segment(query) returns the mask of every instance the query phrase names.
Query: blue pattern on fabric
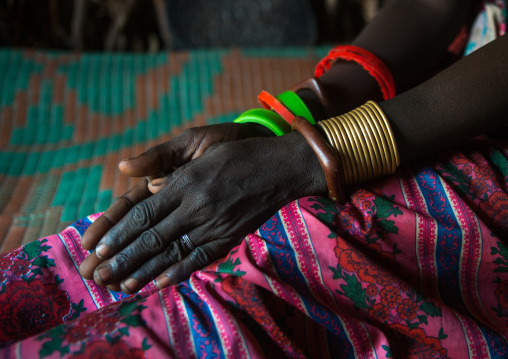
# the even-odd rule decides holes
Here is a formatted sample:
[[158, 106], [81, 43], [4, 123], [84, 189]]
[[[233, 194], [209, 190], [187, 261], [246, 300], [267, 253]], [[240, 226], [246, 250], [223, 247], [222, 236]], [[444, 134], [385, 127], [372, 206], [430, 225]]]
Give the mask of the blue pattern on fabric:
[[440, 181], [438, 173], [429, 168], [426, 168], [416, 175], [417, 182], [425, 199], [428, 211], [432, 217], [436, 218], [438, 227], [437, 232], [436, 255], [436, 262], [439, 280], [438, 285], [441, 297], [445, 304], [451, 307], [457, 308], [461, 311], [468, 312], [467, 308], [460, 295], [456, 294], [461, 292], [459, 280], [460, 276], [460, 260], [462, 244], [462, 232], [454, 214], [451, 205], [448, 200], [446, 193]]
[[195, 347], [196, 353], [198, 353], [198, 357], [215, 358], [224, 358], [224, 354], [222, 350], [220, 352], [220, 356], [215, 356], [214, 349], [211, 343], [215, 342], [219, 347], [221, 342], [215, 326], [212, 314], [208, 306], [190, 287], [189, 281], [187, 281], [182, 285], [180, 286], [181, 294], [186, 297], [185, 304], [186, 310], [189, 320], [191, 333]]
[[[279, 277], [283, 281], [292, 285], [300, 295], [300, 297], [311, 318], [319, 324], [323, 326], [334, 336], [340, 338], [341, 341], [348, 341], [345, 331], [341, 323], [329, 310], [309, 299], [314, 297], [310, 292], [304, 277], [301, 271], [294, 268], [297, 266], [297, 260], [294, 252], [290, 245], [290, 241], [286, 234], [279, 212], [277, 213], [259, 229], [261, 237], [264, 238], [272, 261]], [[346, 358], [353, 358], [354, 354], [352, 350], [347, 353], [341, 352], [339, 357]], [[273, 228], [269, 228], [268, 225], [273, 225]], [[278, 233], [278, 237], [273, 235]]]

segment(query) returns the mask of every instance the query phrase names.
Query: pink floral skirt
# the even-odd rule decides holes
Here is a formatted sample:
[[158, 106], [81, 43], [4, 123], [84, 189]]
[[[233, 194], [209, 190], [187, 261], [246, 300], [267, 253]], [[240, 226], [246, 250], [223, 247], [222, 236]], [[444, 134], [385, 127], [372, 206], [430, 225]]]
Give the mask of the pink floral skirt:
[[322, 197], [308, 197], [289, 203], [221, 260], [193, 274], [189, 280], [158, 292], [152, 284], [131, 297], [110, 291], [80, 277], [77, 268], [88, 253], [80, 247], [80, 236], [99, 215], [92, 215], [75, 223], [59, 234], [34, 241], [0, 258], [0, 337], [2, 358], [58, 358], [69, 356], [80, 358], [152, 358], [181, 357], [231, 358], [254, 357], [423, 358], [446, 357], [504, 358], [508, 356], [508, 197], [507, 193], [508, 143], [478, 138], [456, 152], [450, 151], [433, 160], [400, 168], [396, 175], [373, 182], [351, 193], [348, 204], [338, 205]]

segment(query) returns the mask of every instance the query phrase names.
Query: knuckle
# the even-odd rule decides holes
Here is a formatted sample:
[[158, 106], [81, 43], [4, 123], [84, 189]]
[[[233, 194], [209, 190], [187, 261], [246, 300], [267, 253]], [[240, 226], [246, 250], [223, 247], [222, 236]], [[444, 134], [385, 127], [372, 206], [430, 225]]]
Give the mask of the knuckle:
[[155, 152], [157, 154], [163, 153], [164, 152], [166, 143], [159, 143], [148, 150], [147, 152], [150, 151]]
[[129, 210], [133, 208], [135, 205], [135, 204], [131, 199], [126, 196], [126, 194], [124, 194], [118, 198], [117, 201], [118, 202], [122, 204], [123, 206]]
[[203, 218], [209, 219], [216, 218], [221, 209], [219, 202], [215, 193], [212, 190], [208, 189], [201, 192], [197, 199], [196, 208], [196, 212]]
[[179, 241], [173, 241], [169, 245], [164, 252], [164, 258], [167, 258], [168, 263], [173, 264], [178, 262], [185, 258], [185, 252], [183, 248], [180, 244]]
[[182, 131], [181, 135], [180, 135], [184, 142], [191, 144], [195, 144], [195, 142], [196, 138], [200, 137], [201, 128], [197, 127], [191, 127], [193, 128], [188, 128]]
[[214, 204], [215, 200], [214, 202], [215, 197], [212, 192], [208, 189], [202, 191], [199, 196], [199, 206], [203, 208], [201, 209], [206, 209], [210, 208], [215, 205]]
[[138, 244], [141, 250], [146, 253], [155, 252], [160, 252], [165, 246], [165, 242], [164, 238], [155, 228], [151, 228], [141, 234]]
[[145, 202], [141, 202], [134, 207], [131, 211], [131, 219], [133, 224], [139, 228], [148, 228], [153, 221], [153, 211], [149, 205]]
[[120, 273], [124, 273], [126, 270], [131, 259], [129, 255], [123, 251], [122, 251], [115, 256], [113, 261], [111, 263], [111, 267], [113, 272], [113, 276], [115, 276]]
[[196, 132], [196, 128], [192, 127], [193, 128], [187, 128], [182, 131], [181, 136], [185, 138], [193, 137], [191, 136]]

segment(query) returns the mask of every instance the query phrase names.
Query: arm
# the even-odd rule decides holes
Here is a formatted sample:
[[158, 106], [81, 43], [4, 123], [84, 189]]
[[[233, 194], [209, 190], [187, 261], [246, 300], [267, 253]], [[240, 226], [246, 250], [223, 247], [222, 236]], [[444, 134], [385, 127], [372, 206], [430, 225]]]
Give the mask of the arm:
[[493, 130], [507, 123], [508, 107], [507, 97], [508, 93], [508, 36], [503, 36], [466, 57], [421, 85], [388, 101], [381, 103], [392, 124], [401, 155], [401, 160], [406, 162], [459, 143], [474, 136]]
[[[459, 32], [462, 25], [468, 23], [477, 1], [471, 0], [391, 0], [365, 28], [352, 44], [370, 51], [377, 56], [388, 66], [394, 77], [398, 94], [420, 83], [436, 72], [436, 65], [442, 58], [448, 46]], [[381, 95], [378, 85], [365, 70], [355, 63], [344, 61], [338, 61], [320, 78], [330, 98], [341, 113], [346, 112], [370, 100], [381, 101]], [[299, 94], [314, 108], [319, 108], [317, 101], [308, 90]]]

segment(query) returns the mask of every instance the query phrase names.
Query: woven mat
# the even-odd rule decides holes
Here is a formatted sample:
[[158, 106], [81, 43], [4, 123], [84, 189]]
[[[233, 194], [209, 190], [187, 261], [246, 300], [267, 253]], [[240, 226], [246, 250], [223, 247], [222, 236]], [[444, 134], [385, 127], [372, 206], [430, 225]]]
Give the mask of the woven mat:
[[78, 54], [5, 50], [0, 50], [0, 252], [5, 252], [27, 242], [59, 231], [73, 221], [89, 214], [105, 210], [114, 200], [134, 184], [133, 180], [117, 172], [117, 164], [121, 159], [134, 156], [157, 143], [165, 141], [188, 127], [231, 121], [247, 108], [259, 107], [255, 98], [262, 88], [274, 94], [280, 93], [311, 74], [317, 59], [325, 55], [325, 49], [245, 50], [200, 51], [141, 55]]

